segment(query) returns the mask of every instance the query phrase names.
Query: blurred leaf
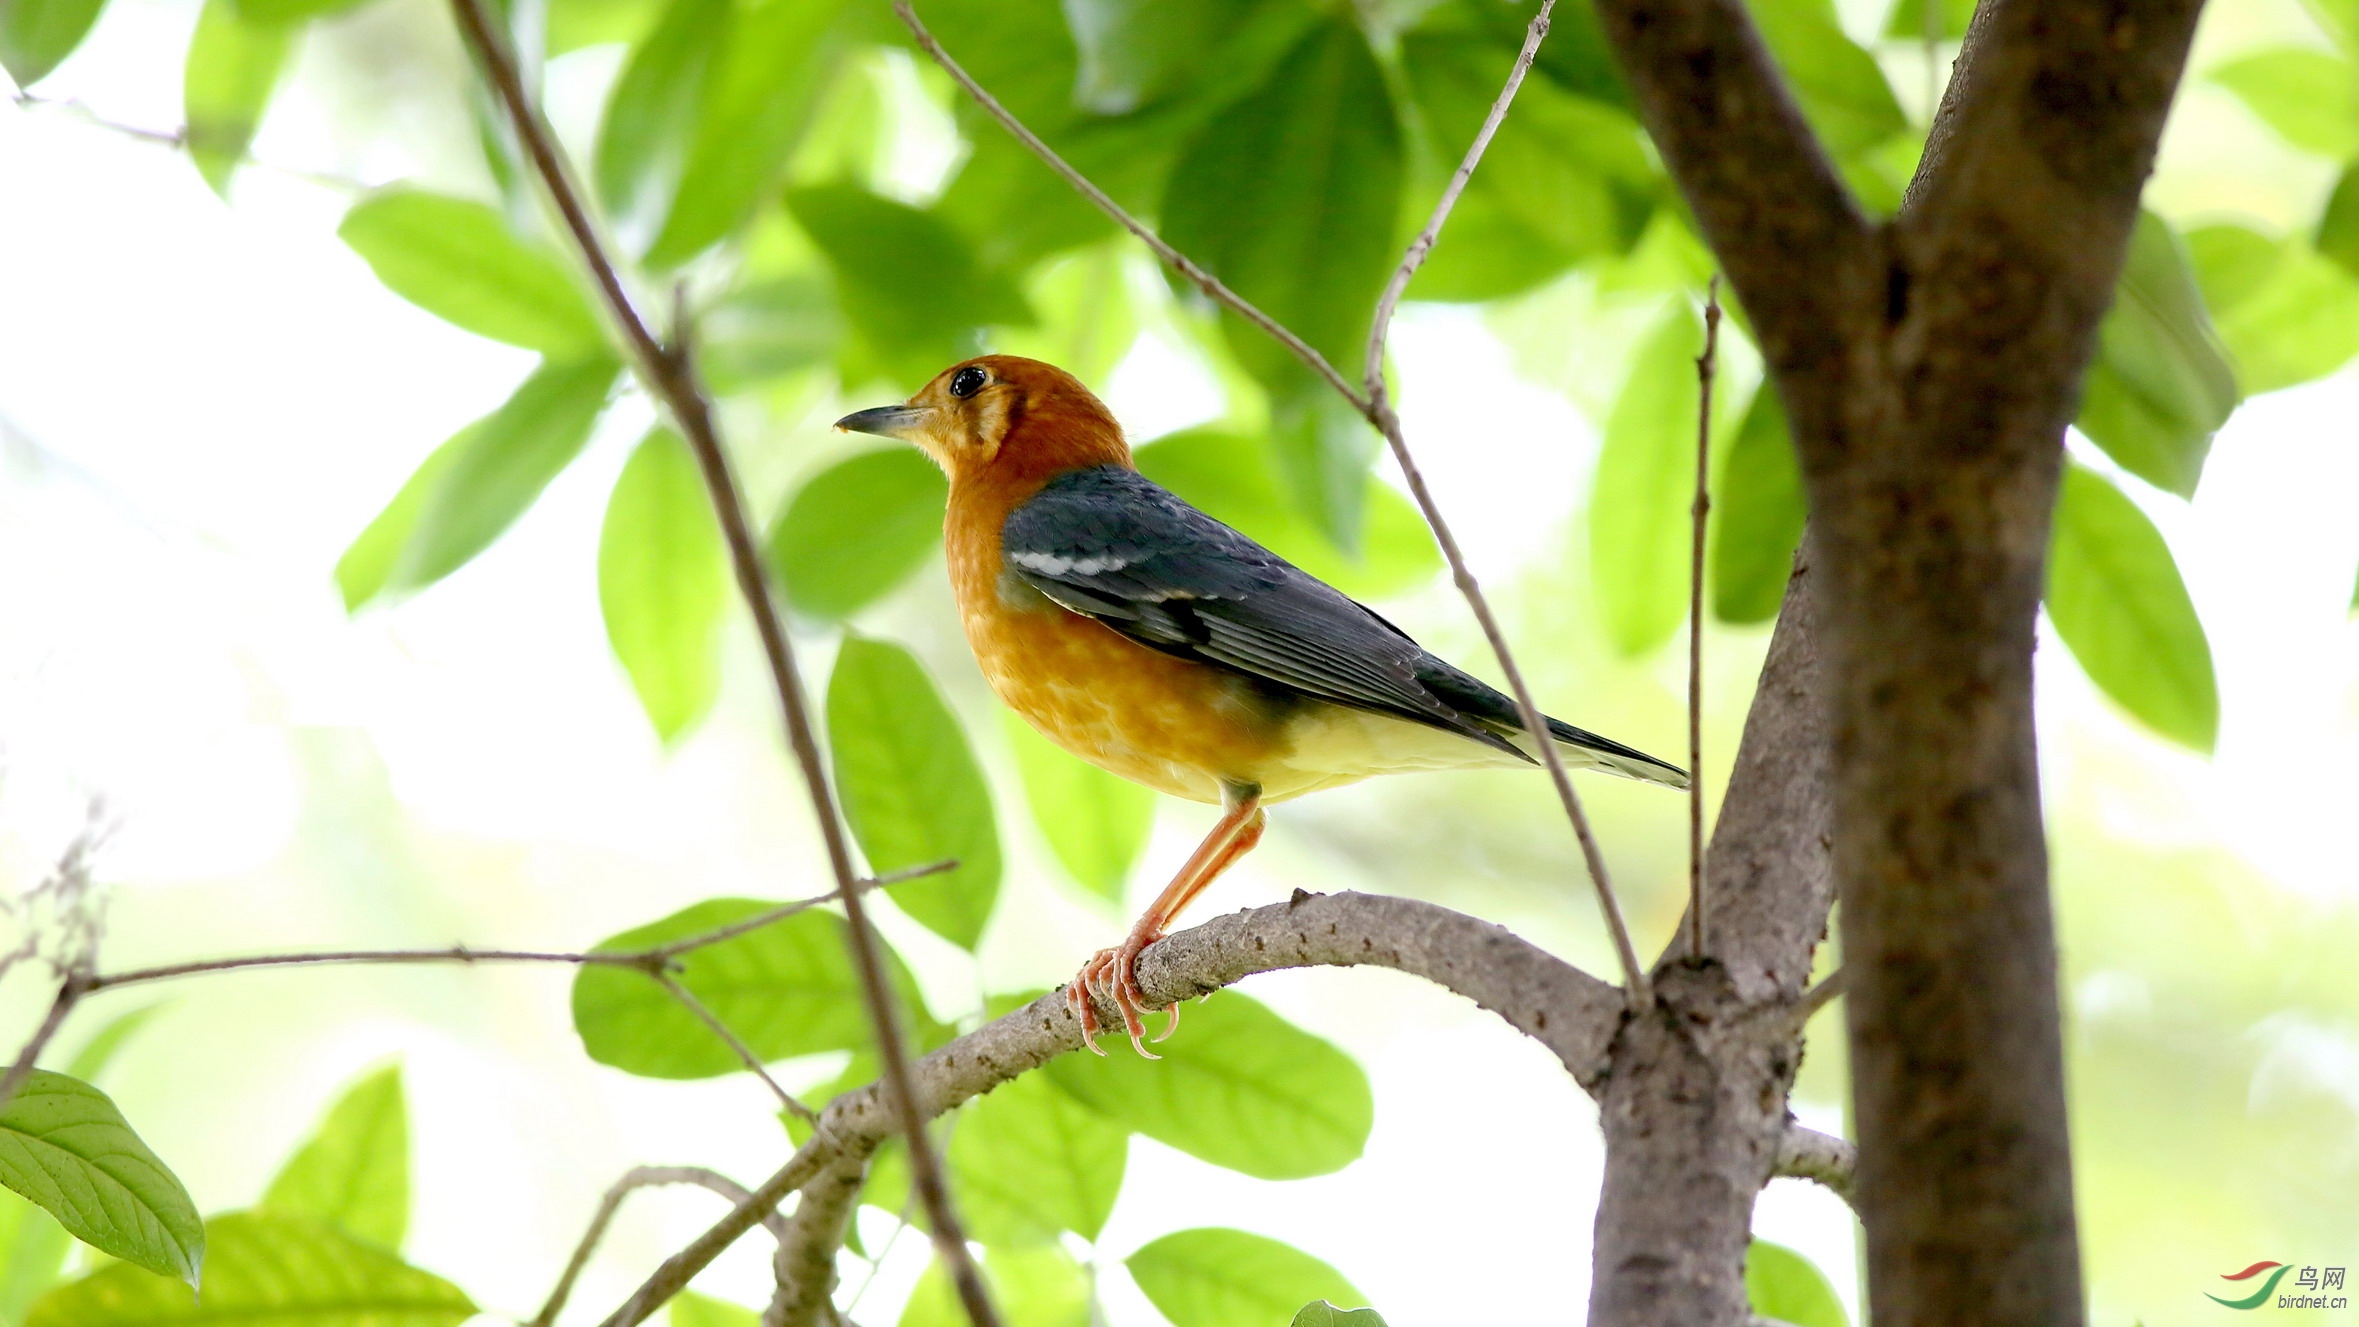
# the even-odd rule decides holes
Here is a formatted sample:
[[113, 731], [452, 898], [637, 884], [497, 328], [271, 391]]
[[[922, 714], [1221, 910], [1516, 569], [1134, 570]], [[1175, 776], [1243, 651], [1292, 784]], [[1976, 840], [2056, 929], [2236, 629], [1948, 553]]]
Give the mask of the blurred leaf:
[[201, 1295], [192, 1297], [185, 1287], [128, 1265], [114, 1264], [54, 1291], [34, 1305], [24, 1327], [292, 1327], [453, 1327], [476, 1314], [477, 1308], [459, 1288], [378, 1247], [354, 1239], [310, 1218], [278, 1213], [248, 1212], [220, 1215], [205, 1223], [206, 1273]]
[[2359, 353], [2359, 280], [2297, 239], [2273, 241], [2239, 225], [2214, 225], [2191, 232], [2188, 239], [2197, 275], [2244, 392], [2255, 395], [2327, 376]]
[[545, 31], [546, 55], [551, 58], [590, 46], [609, 44], [632, 45], [660, 20], [659, 0], [548, 0]]
[[1073, 1099], [1037, 1072], [1011, 1080], [963, 1108], [951, 1136], [947, 1159], [969, 1235], [993, 1247], [1049, 1242], [1068, 1230], [1094, 1242], [1100, 1235], [1121, 1186], [1127, 1154], [1128, 1133]]
[[335, 576], [349, 612], [390, 591], [424, 589], [464, 565], [499, 537], [580, 452], [601, 410], [620, 366], [608, 359], [568, 365], [543, 365], [500, 408], [462, 429], [426, 460], [339, 560]]
[[1751, 624], [1772, 620], [1780, 609], [1805, 523], [1806, 503], [1799, 467], [1775, 388], [1765, 381], [1757, 390], [1743, 422], [1720, 465], [1711, 513], [1710, 569], [1714, 616], [1731, 624]]
[[1755, 1238], [1748, 1247], [1744, 1269], [1744, 1280], [1751, 1307], [1761, 1317], [1799, 1327], [1848, 1327], [1848, 1318], [1830, 1283], [1814, 1264], [1794, 1250]]
[[1904, 41], [1924, 39], [1929, 1], [1933, 4], [1932, 12], [1937, 24], [1935, 35], [1940, 41], [1958, 41], [1964, 39], [1978, 0], [1896, 0], [1881, 33], [1886, 40]]
[[[1059, 1247], [1049, 1245], [1018, 1248], [990, 1247], [985, 1252], [981, 1269], [1004, 1322], [1022, 1327], [1090, 1327], [1091, 1280], [1088, 1272]], [[898, 1327], [966, 1327], [969, 1321], [938, 1261], [921, 1276], [898, 1322]]]
[[2100, 328], [2098, 352], [2087, 378], [2077, 426], [2129, 472], [2181, 497], [2193, 497], [2214, 432], [2224, 423], [2240, 399], [2235, 376], [2227, 363], [2184, 250], [2168, 223], [2149, 211], [2140, 213], [2111, 309]]
[[2289, 45], [2236, 59], [2214, 69], [2210, 77], [2240, 98], [2251, 111], [2294, 147], [2342, 161], [2359, 154], [2359, 72], [2351, 59], [2315, 49]]
[[[1290, 1179], [1332, 1173], [1360, 1157], [1373, 1122], [1373, 1102], [1366, 1075], [1351, 1057], [1334, 1045], [1295, 1027], [1251, 998], [1226, 990], [1185, 1008], [1185, 1031], [1157, 1048], [1162, 1060], [1151, 1062], [1121, 1049], [1106, 1057], [1066, 1056], [1051, 1062], [1044, 1071], [1058, 1087], [1122, 1125], [1203, 1160], [1262, 1179]], [[1287, 1311], [1320, 1292], [1315, 1288], [1290, 1298]]]
[[767, 384], [790, 373], [827, 363], [836, 354], [841, 337], [840, 317], [825, 281], [814, 274], [796, 274], [744, 283], [701, 317], [699, 328], [700, 364], [716, 392], [728, 394]]
[[186, 1189], [133, 1131], [108, 1096], [93, 1086], [64, 1074], [35, 1069], [0, 1113], [0, 1182], [48, 1212], [73, 1236], [105, 1253], [196, 1286], [205, 1254], [204, 1226]]
[[681, 1292], [672, 1299], [668, 1307], [670, 1327], [758, 1327], [760, 1315], [751, 1309], [690, 1290]]
[[1374, 1309], [1338, 1309], [1323, 1299], [1306, 1305], [1298, 1311], [1292, 1320], [1291, 1327], [1388, 1327], [1384, 1320]]
[[720, 690], [722, 627], [731, 592], [731, 572], [702, 475], [681, 438], [666, 426], [650, 430], [620, 474], [607, 504], [598, 553], [599, 596], [607, 636], [657, 734], [667, 743], [681, 736], [709, 710]]
[[654, 29], [633, 47], [608, 95], [593, 159], [592, 178], [599, 198], [611, 216], [651, 228], [660, 222], [679, 179], [712, 62], [729, 38], [735, 16], [731, 0], [668, 0]]
[[941, 542], [948, 485], [938, 467], [911, 446], [858, 453], [824, 470], [804, 483], [776, 520], [767, 538], [767, 553], [790, 605], [798, 612], [826, 620], [843, 620], [889, 593], [928, 559]]
[[844, 46], [833, 34], [843, 0], [751, 0], [739, 13], [709, 72], [672, 205], [646, 255], [647, 263], [659, 269], [678, 265], [740, 228], [775, 186], [825, 80], [848, 69]]
[[184, 70], [184, 142], [200, 173], [215, 192], [225, 196], [231, 178], [245, 156], [278, 81], [298, 29], [244, 17], [234, 0], [206, 0], [189, 47]]
[[243, 19], [255, 24], [290, 26], [333, 15], [359, 6], [368, 0], [234, 0]]
[[1082, 107], [1102, 115], [1120, 115], [1175, 92], [1202, 69], [1236, 30], [1259, 10], [1286, 4], [1289, 0], [1070, 0], [1065, 9], [1080, 59], [1074, 98]]
[[[1563, 92], [1547, 81], [1527, 81], [1462, 195], [1436, 247], [1410, 288], [1412, 298], [1443, 300], [1487, 300], [1522, 292], [1593, 254], [1625, 251], [1637, 240], [1651, 205], [1654, 172], [1638, 124], [1617, 109]], [[1403, 40], [1402, 58], [1436, 151], [1424, 186], [1436, 195], [1479, 129], [1513, 58], [1480, 36], [1411, 36]]]
[[788, 190], [788, 209], [827, 259], [837, 278], [839, 306], [878, 364], [901, 381], [923, 382], [946, 364], [980, 347], [974, 331], [988, 324], [1029, 322], [1032, 316], [1020, 292], [1005, 276], [983, 269], [963, 235], [939, 217], [849, 184]]
[[89, 1082], [94, 1081], [128, 1041], [166, 1006], [159, 1004], [151, 1004], [125, 1011], [108, 1021], [80, 1047], [70, 1061], [67, 1072], [73, 1077]]
[[[861, 986], [848, 958], [846, 923], [833, 913], [809, 910], [680, 956], [675, 978], [763, 1061], [867, 1046], [871, 1029]], [[640, 1076], [669, 1079], [702, 1078], [737, 1072], [744, 1064], [707, 1026], [641, 971], [591, 964], [577, 974], [572, 995], [573, 1022], [591, 1059]], [[628, 952], [705, 934], [781, 906], [771, 901], [724, 898], [703, 901], [648, 925], [613, 936], [596, 946], [600, 952]], [[888, 963], [905, 1009], [922, 1025], [928, 1021], [905, 968], [888, 953]]]
[[1591, 573], [1600, 614], [1614, 648], [1626, 656], [1641, 656], [1667, 642], [1687, 615], [1698, 396], [1696, 357], [1704, 339], [1700, 319], [1685, 298], [1677, 299], [1635, 352], [1627, 379], [1607, 420], [1594, 480], [1588, 518]]
[[2068, 463], [2059, 495], [2045, 600], [2054, 626], [2092, 681], [2134, 716], [2164, 736], [2207, 754], [2213, 748], [2218, 722], [2218, 700], [2209, 645], [2166, 542], [2137, 506], [2096, 472]]
[[914, 657], [896, 644], [848, 636], [840, 647], [826, 700], [829, 740], [844, 813], [873, 872], [882, 874], [954, 858], [958, 868], [891, 886], [886, 892], [911, 918], [960, 947], [972, 950], [984, 931], [1000, 886], [1001, 858], [989, 789], [958, 723]]
[[1280, 490], [1268, 448], [1238, 434], [1202, 427], [1166, 436], [1137, 449], [1134, 461], [1143, 473], [1219, 520], [1242, 531], [1311, 574], [1360, 599], [1378, 599], [1405, 593], [1428, 582], [1442, 567], [1430, 532], [1409, 499], [1372, 475], [1365, 476], [1364, 520], [1359, 557], [1347, 555], [1287, 503]]
[[106, 0], [10, 0], [0, 8], [0, 65], [19, 89], [28, 89], [58, 66], [80, 45], [97, 20]]
[[1001, 353], [1020, 354], [1057, 364], [1084, 382], [1105, 382], [1121, 363], [1137, 340], [1141, 320], [1127, 279], [1125, 250], [1121, 245], [1104, 244], [1042, 264], [1027, 281], [1027, 297], [1038, 318], [1031, 328], [1006, 330], [995, 337], [994, 349]]
[[1091, 893], [1119, 905], [1130, 873], [1144, 849], [1154, 824], [1155, 796], [1151, 790], [1100, 769], [1054, 745], [1010, 711], [1004, 722], [1034, 820], [1063, 868]]
[[[1168, 184], [1162, 210], [1164, 237], [1327, 357], [1348, 378], [1356, 378], [1374, 302], [1392, 266], [1402, 175], [1402, 145], [1385, 80], [1361, 32], [1347, 17], [1325, 19], [1282, 61], [1262, 87], [1217, 116], [1185, 147]], [[1248, 324], [1224, 313], [1223, 328], [1241, 363], [1276, 394], [1285, 394], [1310, 377], [1285, 349]]]
[[552, 249], [516, 237], [498, 212], [482, 203], [398, 186], [372, 195], [350, 209], [337, 232], [393, 292], [458, 327], [488, 338], [544, 352], [554, 358], [580, 358], [602, 351], [605, 343], [598, 318], [562, 260]]
[[1280, 1241], [1227, 1228], [1195, 1228], [1168, 1234], [1136, 1250], [1124, 1262], [1142, 1292], [1174, 1327], [1269, 1327], [1291, 1319], [1307, 1300], [1362, 1302], [1366, 1299], [1333, 1267]]
[[1844, 34], [1827, 0], [1749, 0], [1747, 7], [1784, 74], [1805, 117], [1832, 155], [1845, 158], [1904, 132], [1909, 123], [1875, 58]]
[[2359, 5], [2352, 4], [2350, 0], [2304, 0], [2304, 7], [2330, 38], [2347, 51], [2359, 52]]
[[1333, 546], [1354, 557], [1361, 551], [1371, 464], [1383, 442], [1352, 406], [1323, 384], [1300, 380], [1273, 401], [1268, 452], [1275, 473], [1293, 508], [1307, 516]]
[[[1628, 112], [1635, 104], [1592, 6], [1567, 5], [1552, 11], [1550, 28], [1532, 68], [1562, 90]], [[1432, 34], [1470, 32], [1484, 35], [1502, 62], [1515, 59], [1537, 6], [1536, 0], [1511, 0], [1507, 3], [1441, 4], [1427, 11], [1417, 30]], [[1498, 81], [1503, 82], [1507, 65], [1500, 63]]]
[[275, 1176], [259, 1205], [262, 1210], [315, 1218], [355, 1237], [398, 1252], [405, 1237], [410, 1208], [408, 1124], [400, 1065], [395, 1063], [357, 1080], [331, 1108], [316, 1131]]
[[2337, 263], [2350, 275], [2359, 278], [2359, 160], [2345, 167], [2323, 211], [2315, 236], [2315, 248], [2323, 256]]

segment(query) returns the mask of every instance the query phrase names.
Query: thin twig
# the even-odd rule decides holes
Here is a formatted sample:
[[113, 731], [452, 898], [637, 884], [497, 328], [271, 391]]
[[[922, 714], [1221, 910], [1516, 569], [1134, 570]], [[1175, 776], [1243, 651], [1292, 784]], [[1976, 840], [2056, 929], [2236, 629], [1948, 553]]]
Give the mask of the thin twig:
[[1830, 1002], [1844, 993], [1846, 978], [1845, 969], [1838, 968], [1804, 993], [1793, 1009], [1792, 1020], [1795, 1027], [1799, 1028]]
[[1790, 1121], [1778, 1144], [1772, 1175], [1809, 1179], [1819, 1183], [1856, 1208], [1853, 1188], [1857, 1161], [1856, 1149], [1852, 1143]]
[[656, 972], [651, 974], [670, 996], [701, 1021], [736, 1054], [743, 1064], [767, 1086], [784, 1108], [806, 1123], [817, 1126], [817, 1114], [785, 1090], [769, 1072], [758, 1055], [714, 1012], [668, 972]]
[[1707, 951], [1706, 903], [1703, 885], [1706, 847], [1704, 832], [1704, 786], [1701, 749], [1701, 716], [1706, 538], [1709, 509], [1709, 437], [1717, 359], [1717, 341], [1722, 315], [1718, 294], [1720, 279], [1716, 273], [1710, 281], [1704, 313], [1706, 339], [1696, 361], [1699, 387], [1696, 472], [1691, 517], [1691, 560], [1688, 713], [1690, 932], [1690, 958], [1701, 962]]
[[908, 1140], [913, 1183], [927, 1205], [937, 1250], [975, 1327], [998, 1327], [999, 1321], [950, 1202], [941, 1164], [925, 1133], [909, 1071], [909, 1057], [883, 957], [858, 889], [851, 848], [823, 762], [798, 667], [768, 582], [768, 574], [715, 423], [711, 403], [685, 344], [666, 347], [632, 303], [549, 125], [527, 94], [519, 68], [479, 0], [452, 0], [456, 17], [603, 300], [649, 392], [661, 401], [699, 464], [741, 593], [757, 629], [786, 730], [846, 910], [851, 951], [878, 1044], [888, 1101]]
[[[11, 100], [21, 109], [53, 111], [92, 127], [116, 134], [136, 141], [177, 151], [187, 147], [188, 129], [161, 130], [114, 120], [99, 115], [79, 100], [50, 98], [18, 91]], [[239, 163], [317, 184], [340, 192], [364, 193], [375, 187], [364, 181], [332, 173], [286, 165], [257, 158], [249, 152], [240, 154]]]
[[62, 979], [58, 992], [44, 1020], [20, 1051], [16, 1060], [0, 1079], [0, 1109], [5, 1109], [34, 1071], [39, 1054], [55, 1036], [75, 1006], [90, 989], [86, 975], [70, 969]]
[[[631, 1192], [648, 1187], [689, 1183], [705, 1188], [741, 1205], [753, 1195], [743, 1186], [711, 1170], [698, 1167], [637, 1167], [627, 1173], [605, 1193], [576, 1249], [540, 1312], [531, 1321], [528, 1327], [551, 1327], [567, 1302], [578, 1279], [625, 1198]], [[761, 1220], [783, 1242], [788, 1236], [787, 1218], [773, 1211]]]
[[1236, 293], [1209, 272], [1170, 245], [1066, 161], [987, 91], [946, 51], [919, 18], [909, 0], [894, 0], [894, 10], [920, 47], [1015, 138], [1097, 208], [1126, 229], [1164, 261], [1218, 303], [1270, 335], [1327, 382], [1363, 415], [1370, 405], [1317, 349]]
[[[1625, 997], [1634, 1009], [1652, 1002], [1649, 984], [1632, 944], [1600, 850], [1559, 754], [1545, 735], [1549, 728], [1498, 622], [1408, 448], [1395, 412], [1384, 400], [1381, 373], [1371, 374], [1364, 392], [1353, 388], [1321, 354], [1161, 239], [1065, 161], [960, 67], [920, 21], [908, 0], [895, 0], [895, 9], [922, 48], [1002, 126], [1085, 197], [1218, 302], [1265, 331], [1319, 375], [1384, 436], [1418, 506], [1499, 663], [1526, 730], [1536, 735], [1534, 745], [1573, 827], [1625, 976]], [[1393, 279], [1403, 288], [1434, 240], [1467, 176], [1472, 172], [1547, 29], [1544, 12], [1531, 24], [1507, 86], [1445, 197]], [[1380, 369], [1388, 312], [1373, 327], [1369, 357]]]

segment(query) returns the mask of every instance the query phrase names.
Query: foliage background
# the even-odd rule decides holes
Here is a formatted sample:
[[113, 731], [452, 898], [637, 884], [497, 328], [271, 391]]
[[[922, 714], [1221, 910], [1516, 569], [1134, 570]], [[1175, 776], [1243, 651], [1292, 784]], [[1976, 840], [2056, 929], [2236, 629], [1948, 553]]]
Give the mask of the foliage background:
[[[773, 732], [749, 632], [727, 620], [714, 708], [666, 747], [610, 649], [597, 567], [609, 495], [652, 416], [627, 392], [515, 529], [428, 593], [348, 616], [333, 572], [350, 543], [438, 442], [504, 401], [535, 360], [405, 304], [336, 236], [360, 180], [498, 200], [445, 13], [425, 0], [385, 0], [310, 24], [251, 150], [222, 202], [184, 157], [40, 104], [0, 114], [0, 728], [0, 885], [36, 880], [100, 794], [119, 828], [105, 850], [109, 963], [338, 944], [585, 945], [707, 897], [815, 893], [817, 853]], [[2177, 558], [2218, 674], [2218, 743], [2207, 760], [2135, 722], [2044, 634], [2040, 700], [2068, 983], [2085, 1242], [2099, 1322], [2184, 1320], [2211, 1275], [2257, 1261], [2358, 1262], [2359, 1004], [2342, 972], [2359, 930], [2344, 824], [2359, 793], [2359, 631], [2348, 620], [2359, 547], [2352, 429], [2359, 279], [2298, 252], [2311, 284], [2260, 305], [2229, 241], [2189, 241], [2214, 320], [2252, 387], [2259, 346], [2316, 378], [2250, 399], [2221, 427], [2192, 502], [2173, 497], [2076, 435], [2073, 453], [2147, 512]], [[500, 1312], [531, 1312], [605, 1184], [635, 1162], [701, 1163], [752, 1176], [784, 1154], [766, 1094], [743, 1074], [687, 1084], [624, 1077], [583, 1057], [559, 972], [354, 970], [227, 977], [115, 999], [159, 1006], [100, 1080], [210, 1212], [250, 1205], [345, 1081], [394, 1055], [406, 1066], [417, 1173], [408, 1254]], [[1316, 1180], [1257, 1182], [1135, 1138], [1123, 1196], [1099, 1244], [1111, 1321], [1158, 1321], [1116, 1264], [1134, 1248], [1187, 1225], [1237, 1225], [1281, 1237], [1334, 1263], [1397, 1323], [1487, 1320], [1580, 1301], [1597, 1157], [1587, 1101], [1536, 1048], [1450, 998], [1388, 973], [1322, 972], [1257, 978], [1253, 993], [1357, 1057], [1376, 1086], [1376, 1125], [1361, 1162]], [[1691, 297], [1704, 271], [1670, 228], [1488, 305], [1412, 305], [1394, 338], [1407, 431], [1556, 712], [1657, 752], [1680, 747], [1678, 652], [1590, 561], [1631, 545], [1585, 515], [1602, 439], [1644, 412], [1630, 384], [1669, 302]], [[1282, 809], [1267, 845], [1202, 904], [1204, 914], [1305, 889], [1366, 888], [1422, 896], [1500, 920], [1599, 972], [1612, 966], [1543, 784], [1509, 774], [1403, 778]], [[2211, 9], [2148, 203], [2186, 235], [2229, 220], [2301, 245], [2359, 147], [2359, 91], [2331, 7], [2253, 0]], [[1216, 421], [1261, 438], [1286, 429], [1283, 375], [1236, 353], [1128, 247], [1101, 244], [1023, 271], [985, 230], [963, 305], [988, 324], [1028, 299], [1040, 325], [988, 331], [990, 343], [1082, 367], [1140, 441]], [[893, 291], [860, 286], [813, 251], [829, 195], [767, 190], [741, 271], [786, 281], [774, 334], [850, 322], [850, 339], [768, 345], [731, 383], [728, 423], [760, 515], [863, 444], [824, 431], [837, 413], [897, 396], [958, 351], [934, 317], [890, 323]], [[917, 651], [990, 770], [1006, 879], [976, 960], [899, 916], [886, 923], [941, 1018], [1065, 977], [1121, 920], [1069, 879], [1030, 821], [1006, 727], [972, 672], [933, 556], [855, 621]], [[923, 206], [961, 165], [963, 109], [904, 53], [865, 48], [786, 174], [804, 189], [851, 181]], [[37, 93], [130, 125], [178, 127], [193, 6], [123, 0]], [[1642, 943], [1666, 936], [1679, 908], [1681, 807], [1651, 790], [1594, 780], [1588, 791]], [[1853, 164], [1865, 191], [1905, 170], [1928, 68], [1910, 21], [1863, 0], [1838, 16], [1882, 68], [1898, 130], [1870, 103]], [[712, 1215], [703, 1195], [659, 1193], [630, 1207], [581, 1293], [599, 1311]], [[1816, 1188], [1778, 1180], [1762, 1199], [1758, 1232], [1808, 1252], [1852, 1301], [1849, 1215]], [[595, 40], [550, 61], [544, 95], [583, 163], [626, 48]], [[1449, 656], [1485, 662], [1459, 602], [1429, 576], [1397, 575], [1383, 610]], [[1712, 637], [1706, 752], [1731, 751], [1763, 633], [1724, 625]], [[1353, 487], [1297, 485], [1273, 469], [1260, 519], [1314, 547]], [[1840, 1044], [1822, 1025], [1796, 1101], [1807, 1123], [1841, 1127]], [[1202, 828], [1202, 809], [1165, 806], [1129, 889], [1138, 898]], [[925, 1260], [916, 1239], [898, 1245], [860, 1317], [890, 1322]], [[714, 1294], [759, 1304], [766, 1268], [750, 1241], [706, 1279]], [[553, 12], [591, 37], [645, 28], [640, 10], [574, 3]], [[1068, 311], [1095, 290], [1122, 292], [1112, 324], [1084, 328]], [[789, 1087], [834, 1079], [840, 1055], [786, 1063]], [[28, 1025], [42, 993], [22, 972], [0, 994]], [[1742, 405], [1754, 371], [1739, 348], [1726, 397]], [[836, 632], [805, 621], [821, 678]], [[1414, 538], [1371, 543], [1413, 571]], [[710, 261], [698, 278], [717, 291], [741, 269]], [[1380, 31], [1431, 16], [1374, 9]]]

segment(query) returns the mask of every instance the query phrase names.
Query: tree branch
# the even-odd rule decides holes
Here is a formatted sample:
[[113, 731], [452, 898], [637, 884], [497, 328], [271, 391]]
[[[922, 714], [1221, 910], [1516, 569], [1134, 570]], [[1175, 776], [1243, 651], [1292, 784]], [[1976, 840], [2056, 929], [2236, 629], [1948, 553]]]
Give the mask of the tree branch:
[[1790, 1122], [1780, 1139], [1776, 1157], [1774, 1175], [1810, 1179], [1828, 1188], [1849, 1204], [1853, 1203], [1852, 1183], [1856, 1162], [1856, 1151], [1849, 1142]]
[[[1138, 977], [1151, 1008], [1219, 990], [1255, 973], [1307, 966], [1379, 966], [1419, 976], [1472, 1000], [1547, 1047], [1583, 1087], [1596, 1091], [1606, 1068], [1607, 1048], [1624, 1016], [1619, 992], [1497, 925], [1416, 900], [1352, 893], [1316, 895], [1298, 892], [1291, 900], [1214, 919], [1167, 937], [1140, 956]], [[837, 1097], [821, 1114], [820, 1128], [792, 1159], [719, 1223], [660, 1266], [601, 1327], [636, 1327], [754, 1225], [761, 1214], [844, 1158], [865, 1158], [896, 1126], [892, 1115], [874, 1084]], [[911, 1067], [917, 1110], [928, 1119], [1081, 1046], [1080, 1032], [1061, 991], [1050, 993], [922, 1057]]]
[[762, 1319], [762, 1327], [825, 1327], [837, 1279], [836, 1254], [855, 1211], [867, 1170], [866, 1157], [846, 1157], [835, 1162], [803, 1189], [795, 1211], [781, 1237], [775, 1265], [776, 1291]]
[[849, 840], [822, 759], [794, 652], [769, 587], [768, 574], [715, 423], [712, 406], [685, 343], [664, 347], [630, 300], [550, 127], [527, 93], [516, 63], [479, 0], [452, 0], [457, 19], [582, 261], [587, 266], [644, 385], [664, 405], [699, 465], [742, 597], [756, 626], [781, 715], [847, 916], [850, 947], [877, 1042], [885, 1082], [907, 1136], [913, 1185], [926, 1205], [937, 1250], [974, 1327], [998, 1327], [999, 1322], [953, 1209], [940, 1166], [914, 1107], [907, 1048], [880, 947], [860, 896]]
[[[573, 1288], [626, 1196], [640, 1188], [689, 1183], [712, 1191], [736, 1203], [744, 1203], [752, 1196], [749, 1190], [714, 1171], [698, 1167], [637, 1167], [627, 1173], [606, 1192], [561, 1276], [539, 1313], [531, 1321], [528, 1327], [551, 1327], [570, 1297]], [[772, 1210], [761, 1219], [784, 1246], [790, 1234], [788, 1219]]]

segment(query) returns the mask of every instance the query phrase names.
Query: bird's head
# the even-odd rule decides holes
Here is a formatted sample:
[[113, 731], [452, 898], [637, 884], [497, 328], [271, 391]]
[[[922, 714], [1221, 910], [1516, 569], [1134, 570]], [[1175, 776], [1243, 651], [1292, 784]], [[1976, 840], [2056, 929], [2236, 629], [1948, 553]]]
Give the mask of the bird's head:
[[905, 403], [862, 410], [836, 421], [835, 428], [904, 440], [917, 445], [957, 483], [990, 477], [1043, 480], [1063, 472], [1097, 465], [1130, 463], [1130, 451], [1112, 414], [1078, 379], [1051, 364], [1016, 356], [986, 355], [948, 367]]

